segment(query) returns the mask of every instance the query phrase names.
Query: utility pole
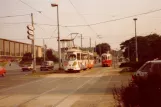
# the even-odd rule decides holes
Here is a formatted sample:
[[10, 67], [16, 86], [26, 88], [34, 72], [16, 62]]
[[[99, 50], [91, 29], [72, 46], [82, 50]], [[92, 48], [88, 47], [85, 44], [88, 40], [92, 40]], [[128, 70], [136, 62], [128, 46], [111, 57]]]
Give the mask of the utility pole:
[[96, 40], [95, 42], [95, 53], [96, 51]]
[[90, 38], [90, 49], [91, 47], [91, 36]]
[[43, 40], [44, 52], [44, 63], [46, 59], [45, 60], [46, 54], [46, 47], [44, 39]]
[[91, 37], [89, 38], [90, 42], [90, 51], [91, 49]]
[[136, 22], [137, 18], [132, 19], [134, 20], [135, 24], [135, 44], [136, 56], [136, 62], [138, 62], [138, 51], [137, 40], [136, 27]]
[[128, 56], [130, 62], [130, 45], [128, 45]]
[[114, 58], [113, 59], [114, 68], [116, 68], [116, 51], [114, 49], [113, 54]]
[[33, 17], [33, 13], [31, 13], [31, 25], [27, 25], [28, 32], [27, 30], [28, 36], [26, 37], [32, 41], [32, 60], [33, 68], [33, 72], [32, 70], [33, 73], [36, 72], [36, 59], [35, 54], [36, 56], [35, 51], [35, 42], [34, 29], [35, 31]]
[[[33, 72], [36, 72], [36, 62], [35, 49], [35, 35], [33, 35], [32, 45], [33, 55]], [[31, 13], [31, 22], [33, 29], [34, 27], [34, 22], [33, 17], [33, 13]], [[34, 34], [34, 31], [33, 32]]]
[[101, 44], [99, 44], [99, 50], [100, 52], [99, 53], [101, 57]]
[[57, 20], [58, 34], [58, 47], [59, 61], [59, 68], [60, 70], [62, 66], [61, 62], [62, 62], [61, 56], [61, 52], [60, 41], [60, 37], [59, 24], [59, 5], [57, 4], [51, 4], [52, 7], [57, 7]]
[[83, 37], [82, 39], [82, 33], [81, 35], [81, 49], [83, 47], [82, 45], [82, 41]]

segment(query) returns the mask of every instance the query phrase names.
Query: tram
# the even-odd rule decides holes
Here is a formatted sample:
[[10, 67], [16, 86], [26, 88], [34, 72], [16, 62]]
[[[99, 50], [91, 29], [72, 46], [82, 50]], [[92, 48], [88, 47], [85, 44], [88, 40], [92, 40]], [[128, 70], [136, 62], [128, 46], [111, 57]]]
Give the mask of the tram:
[[102, 63], [102, 67], [108, 67], [112, 66], [112, 55], [109, 53], [103, 53], [101, 56]]
[[94, 65], [94, 54], [90, 52], [79, 50], [81, 49], [68, 49], [65, 54], [65, 58], [63, 62], [63, 64], [64, 70], [68, 72], [68, 71], [72, 71], [79, 72], [82, 70], [91, 69]]

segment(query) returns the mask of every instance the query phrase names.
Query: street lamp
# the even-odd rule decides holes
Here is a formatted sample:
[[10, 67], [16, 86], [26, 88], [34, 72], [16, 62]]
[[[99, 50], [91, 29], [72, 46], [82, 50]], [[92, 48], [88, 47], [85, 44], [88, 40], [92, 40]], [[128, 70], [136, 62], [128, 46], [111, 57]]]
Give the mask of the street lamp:
[[[99, 45], [99, 52], [100, 50], [99, 54], [101, 57], [101, 50], [102, 52], [101, 47], [101, 42]], [[101, 35], [97, 35], [97, 38], [100, 39], [103, 37]]]
[[137, 18], [132, 19], [134, 20], [135, 24], [135, 43], [136, 55], [136, 62], [138, 62], [138, 51], [137, 40], [136, 27], [136, 22]]
[[60, 42], [60, 38], [59, 25], [59, 11], [58, 4], [51, 4], [52, 7], [57, 7], [57, 20], [58, 34], [58, 47], [59, 61], [59, 70], [61, 67], [61, 55]]

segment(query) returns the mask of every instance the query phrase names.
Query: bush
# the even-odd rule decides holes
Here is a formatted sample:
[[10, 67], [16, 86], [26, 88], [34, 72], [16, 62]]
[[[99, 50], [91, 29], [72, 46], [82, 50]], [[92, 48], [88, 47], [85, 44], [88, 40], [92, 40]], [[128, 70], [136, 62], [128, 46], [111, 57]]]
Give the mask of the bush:
[[125, 67], [130, 67], [134, 69], [138, 69], [146, 62], [128, 62], [124, 63], [121, 63], [120, 68]]
[[139, 78], [131, 82], [126, 86], [121, 85], [123, 86], [120, 88], [114, 88], [113, 91], [113, 95], [116, 102], [116, 105], [119, 107], [161, 107], [161, 75], [157, 73], [152, 73], [147, 76], [148, 77], [143, 78], [137, 77]]
[[41, 65], [44, 60], [43, 57], [36, 57], [36, 63], [37, 65]]
[[122, 69], [119, 73], [130, 72], [136, 72], [136, 69], [130, 67], [126, 67]]

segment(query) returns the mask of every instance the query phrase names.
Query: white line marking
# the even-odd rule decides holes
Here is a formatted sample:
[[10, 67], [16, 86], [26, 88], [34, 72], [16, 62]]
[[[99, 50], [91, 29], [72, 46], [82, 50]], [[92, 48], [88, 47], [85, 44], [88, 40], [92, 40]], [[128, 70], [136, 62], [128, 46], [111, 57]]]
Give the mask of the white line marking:
[[65, 97], [58, 102], [54, 105], [51, 107], [55, 107], [59, 105], [60, 103], [61, 105], [61, 101], [62, 102], [70, 96], [80, 89], [86, 84], [88, 83], [96, 77], [97, 77], [97, 74], [99, 74], [99, 77], [103, 77], [101, 76], [105, 73], [103, 72], [102, 74], [102, 70], [100, 74], [100, 72], [98, 73], [90, 79], [78, 87], [77, 89], [70, 93]]
[[[58, 87], [62, 85], [61, 83], [60, 85], [58, 85], [55, 87], [51, 89], [40, 94], [24, 102], [20, 104], [17, 104], [16, 107], [18, 107], [27, 103], [45, 94], [57, 89]], [[68, 81], [67, 83], [71, 83], [70, 82], [79, 78], [80, 78], [82, 77], [77, 77], [73, 79]], [[90, 72], [86, 72], [82, 74], [82, 76], [89, 73]]]

